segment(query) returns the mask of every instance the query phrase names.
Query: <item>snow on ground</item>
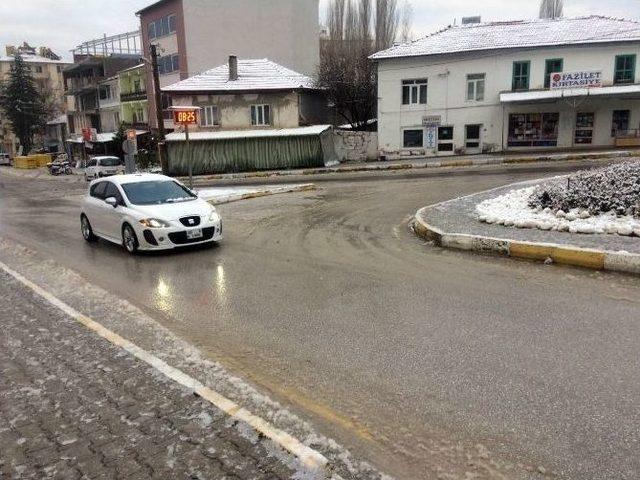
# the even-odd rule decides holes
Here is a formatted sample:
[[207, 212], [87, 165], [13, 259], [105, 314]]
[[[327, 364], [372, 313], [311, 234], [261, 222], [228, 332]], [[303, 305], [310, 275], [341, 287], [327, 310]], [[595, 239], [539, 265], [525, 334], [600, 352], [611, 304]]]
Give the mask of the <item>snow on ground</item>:
[[205, 200], [216, 203], [223, 203], [243, 198], [246, 195], [259, 195], [285, 193], [299, 191], [312, 187], [314, 184], [297, 184], [295, 185], [269, 185], [254, 187], [227, 187], [205, 188], [197, 189], [198, 195]]
[[595, 215], [591, 215], [586, 209], [573, 209], [567, 212], [560, 210], [556, 211], [549, 208], [533, 208], [529, 206], [530, 199], [538, 187], [532, 186], [527, 188], [515, 189], [503, 195], [482, 202], [476, 206], [476, 212], [480, 221], [485, 223], [503, 225], [509, 227], [525, 228], [586, 234], [615, 234], [627, 236], [634, 235], [640, 237], [640, 219], [626, 215], [620, 216], [612, 212]]

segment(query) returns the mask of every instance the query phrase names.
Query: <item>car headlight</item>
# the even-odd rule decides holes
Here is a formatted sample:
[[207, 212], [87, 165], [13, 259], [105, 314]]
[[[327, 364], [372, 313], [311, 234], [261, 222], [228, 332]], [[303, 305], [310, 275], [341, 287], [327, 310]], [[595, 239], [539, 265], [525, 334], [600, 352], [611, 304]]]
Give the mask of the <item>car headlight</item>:
[[220, 217], [218, 213], [215, 208], [211, 211], [209, 218], [209, 222], [216, 222], [220, 220]]
[[170, 227], [170, 224], [162, 220], [152, 218], [148, 219], [144, 219], [139, 221], [144, 226], [150, 228], [165, 228]]

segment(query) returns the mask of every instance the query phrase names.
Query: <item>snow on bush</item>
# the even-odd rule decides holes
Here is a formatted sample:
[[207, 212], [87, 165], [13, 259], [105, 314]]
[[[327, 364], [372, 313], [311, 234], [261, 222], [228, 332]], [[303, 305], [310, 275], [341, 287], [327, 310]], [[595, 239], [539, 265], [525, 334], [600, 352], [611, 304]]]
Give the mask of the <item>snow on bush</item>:
[[567, 177], [565, 182], [557, 182], [541, 185], [534, 191], [529, 203], [532, 208], [549, 208], [567, 212], [573, 209], [580, 209], [588, 211], [592, 215], [613, 212], [618, 215], [628, 215], [640, 218], [640, 162], [627, 162], [589, 171], [583, 171]]
[[640, 162], [620, 164], [591, 171], [579, 172], [566, 178], [558, 179], [536, 186], [512, 190], [501, 196], [484, 201], [475, 207], [479, 220], [487, 223], [526, 228], [588, 234], [616, 234], [628, 236], [633, 235], [640, 236]]

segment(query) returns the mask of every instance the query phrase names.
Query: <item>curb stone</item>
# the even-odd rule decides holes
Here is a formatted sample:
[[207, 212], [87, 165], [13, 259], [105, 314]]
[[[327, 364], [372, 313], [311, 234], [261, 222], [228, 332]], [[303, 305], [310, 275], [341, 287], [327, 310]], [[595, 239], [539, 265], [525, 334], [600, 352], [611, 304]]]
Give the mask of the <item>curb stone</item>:
[[311, 183], [295, 186], [287, 186], [259, 191], [247, 193], [232, 194], [205, 200], [212, 205], [220, 205], [238, 201], [251, 199], [285, 193], [301, 192], [306, 191], [312, 191], [317, 190], [317, 185]]
[[516, 258], [538, 261], [545, 261], [550, 258], [554, 263], [598, 270], [640, 274], [640, 255], [622, 251], [618, 252], [582, 248], [575, 246], [550, 243], [526, 242], [502, 238], [498, 238], [452, 232], [445, 232], [429, 224], [426, 219], [426, 212], [430, 207], [424, 207], [417, 212], [413, 221], [413, 228], [416, 235], [441, 247], [460, 250], [494, 254]]

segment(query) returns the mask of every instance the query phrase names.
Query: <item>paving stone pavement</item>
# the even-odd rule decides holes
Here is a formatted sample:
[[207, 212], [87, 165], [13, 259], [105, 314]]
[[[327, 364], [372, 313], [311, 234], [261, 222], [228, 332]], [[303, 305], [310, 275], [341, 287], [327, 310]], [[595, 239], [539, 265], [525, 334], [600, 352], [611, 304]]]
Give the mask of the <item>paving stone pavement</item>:
[[260, 437], [247, 425], [239, 423], [144, 363], [93, 334], [0, 270], [0, 455], [0, 479], [6, 479], [183, 479], [287, 479], [294, 475], [290, 458], [268, 440]]

